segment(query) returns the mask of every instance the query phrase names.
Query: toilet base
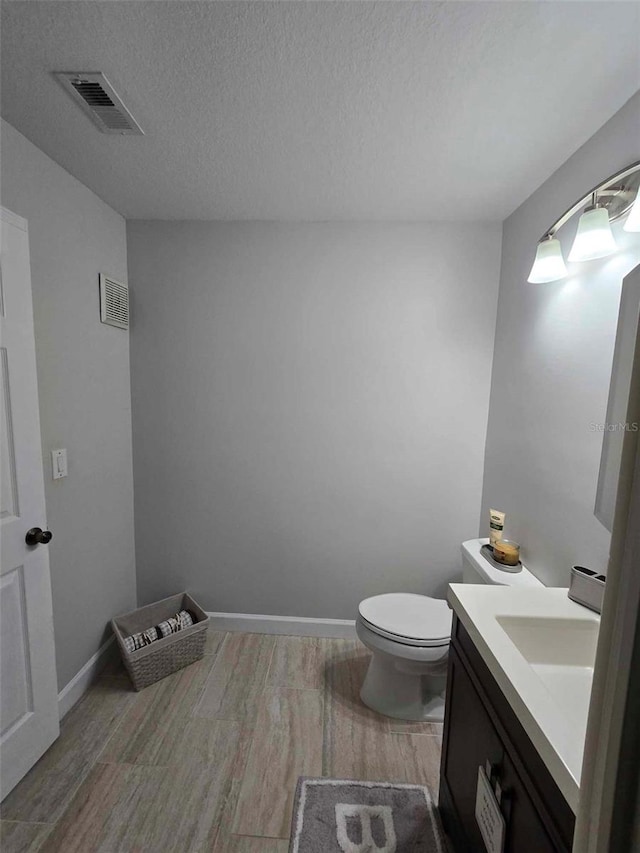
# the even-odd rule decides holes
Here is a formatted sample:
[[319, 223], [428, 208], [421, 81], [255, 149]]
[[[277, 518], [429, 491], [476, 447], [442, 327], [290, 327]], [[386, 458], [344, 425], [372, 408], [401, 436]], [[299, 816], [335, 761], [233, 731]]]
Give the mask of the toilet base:
[[373, 710], [386, 716], [407, 721], [442, 722], [444, 718], [446, 679], [445, 675], [434, 675], [422, 673], [401, 671], [393, 658], [377, 652], [372, 657], [360, 694], [363, 703]]

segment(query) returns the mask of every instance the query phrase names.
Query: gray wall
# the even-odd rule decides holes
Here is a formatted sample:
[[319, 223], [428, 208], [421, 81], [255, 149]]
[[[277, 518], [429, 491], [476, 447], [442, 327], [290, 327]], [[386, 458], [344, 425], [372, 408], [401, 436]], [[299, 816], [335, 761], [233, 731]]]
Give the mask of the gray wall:
[[141, 603], [188, 587], [208, 610], [353, 619], [359, 599], [385, 591], [406, 590], [443, 595], [446, 582], [459, 573], [461, 540], [477, 534], [500, 257], [499, 224], [303, 224], [128, 221], [127, 226], [133, 321], [131, 345], [138, 592]]
[[[543, 285], [526, 284], [538, 238], [563, 211], [599, 181], [640, 157], [640, 95], [636, 95], [503, 224], [502, 264], [485, 465], [481, 532], [487, 534], [486, 520], [490, 506], [507, 512], [506, 534], [522, 543], [524, 561], [548, 585], [567, 586], [571, 564], [579, 563], [601, 571], [606, 567], [611, 536], [593, 514], [603, 435], [591, 426], [605, 421], [622, 279], [640, 260], [639, 235], [626, 234], [618, 224], [614, 229], [621, 251], [607, 259], [572, 265], [567, 280]], [[577, 217], [560, 232], [566, 260], [577, 224]]]
[[[128, 333], [99, 323], [98, 272], [105, 272], [127, 281], [125, 220], [4, 121], [1, 128], [1, 204], [29, 221], [29, 228], [40, 409], [48, 522], [54, 534], [50, 554], [58, 678], [59, 687], [64, 686], [97, 650], [106, 637], [105, 626], [113, 614], [135, 606], [135, 573]], [[68, 449], [69, 477], [55, 482], [51, 479], [50, 449], [59, 447]]]

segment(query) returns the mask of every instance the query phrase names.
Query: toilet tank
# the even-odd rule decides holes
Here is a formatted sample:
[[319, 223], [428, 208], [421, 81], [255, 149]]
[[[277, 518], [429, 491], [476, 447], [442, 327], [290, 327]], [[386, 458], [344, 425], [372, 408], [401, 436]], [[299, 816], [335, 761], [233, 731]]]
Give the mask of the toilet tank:
[[468, 540], [462, 543], [463, 583], [478, 584], [500, 585], [518, 587], [544, 587], [541, 582], [523, 566], [521, 571], [516, 573], [504, 571], [493, 566], [481, 553], [481, 547], [489, 542], [488, 537]]

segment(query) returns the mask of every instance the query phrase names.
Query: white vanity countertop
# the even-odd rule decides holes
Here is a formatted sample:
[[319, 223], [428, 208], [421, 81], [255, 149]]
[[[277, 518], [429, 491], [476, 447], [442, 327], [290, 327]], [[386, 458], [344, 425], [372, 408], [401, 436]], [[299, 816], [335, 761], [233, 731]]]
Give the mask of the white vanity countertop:
[[[582, 764], [599, 616], [569, 599], [566, 588], [519, 588], [461, 584], [450, 584], [448, 599], [544, 762], [574, 812], [577, 808]], [[538, 659], [533, 651], [528, 660], [507, 632], [510, 625], [534, 626], [544, 644], [547, 638], [546, 661], [544, 652]], [[561, 660], [549, 662], [556, 654], [547, 645], [556, 636], [563, 637], [563, 631], [574, 635], [572, 640], [557, 643], [559, 659], [569, 647], [575, 648], [580, 666], [564, 667]], [[589, 637], [588, 652], [582, 652], [581, 634]], [[525, 626], [524, 635], [531, 634], [531, 630]]]

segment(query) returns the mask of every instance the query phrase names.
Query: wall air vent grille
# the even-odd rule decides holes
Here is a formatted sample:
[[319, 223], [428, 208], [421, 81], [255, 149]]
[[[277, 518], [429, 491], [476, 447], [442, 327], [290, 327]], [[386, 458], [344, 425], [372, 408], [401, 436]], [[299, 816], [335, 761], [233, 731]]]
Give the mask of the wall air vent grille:
[[64, 87], [80, 105], [103, 133], [121, 135], [143, 135], [143, 131], [124, 104], [102, 72], [60, 72], [55, 75]]
[[129, 329], [129, 296], [128, 287], [101, 273], [99, 277], [100, 285], [101, 322], [124, 329]]

